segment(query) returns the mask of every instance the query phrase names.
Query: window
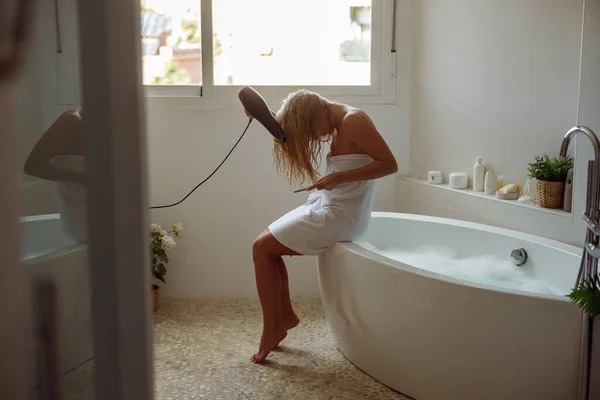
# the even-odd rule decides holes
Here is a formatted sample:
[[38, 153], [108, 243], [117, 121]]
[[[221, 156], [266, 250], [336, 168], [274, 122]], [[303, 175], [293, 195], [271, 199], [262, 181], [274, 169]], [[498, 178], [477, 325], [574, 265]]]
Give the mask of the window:
[[395, 53], [391, 52], [392, 10], [393, 0], [141, 0], [141, 15], [143, 71], [147, 94], [154, 96], [202, 95], [211, 99], [233, 99], [240, 86], [251, 85], [267, 96], [277, 96], [300, 87], [312, 89], [326, 95], [375, 97], [377, 102], [395, 97]]
[[[328, 97], [351, 97], [353, 101], [365, 103], [395, 103], [396, 54], [392, 47], [394, 0], [140, 0], [141, 49], [143, 80], [147, 95], [151, 97], [204, 97], [207, 101], [222, 104], [236, 102], [239, 87], [251, 84], [266, 97], [279, 97], [299, 88], [314, 90]], [[59, 0], [62, 46], [58, 59], [59, 89], [62, 104], [76, 104], [79, 88], [78, 46], [75, 11], [76, 0]]]
[[368, 86], [371, 82], [371, 0], [252, 0], [219, 0], [212, 3], [214, 85], [323, 86]]
[[202, 61], [201, 38], [200, 5], [199, 0], [142, 0], [140, 24], [141, 30], [141, 45], [143, 80], [144, 85], [202, 85]]

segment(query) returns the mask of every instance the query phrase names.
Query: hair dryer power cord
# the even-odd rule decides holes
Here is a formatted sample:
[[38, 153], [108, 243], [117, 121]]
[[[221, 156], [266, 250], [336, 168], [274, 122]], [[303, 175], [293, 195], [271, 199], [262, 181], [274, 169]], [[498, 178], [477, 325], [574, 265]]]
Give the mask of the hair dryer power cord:
[[178, 205], [185, 201], [193, 192], [206, 182], [216, 173], [229, 157], [240, 142], [244, 136], [250, 125], [253, 119], [249, 119], [249, 121], [246, 127], [240, 137], [220, 164], [216, 168], [209, 176], [197, 185], [183, 198], [179, 201], [175, 203], [165, 205], [149, 207], [149, 209], [160, 209], [173, 207]]

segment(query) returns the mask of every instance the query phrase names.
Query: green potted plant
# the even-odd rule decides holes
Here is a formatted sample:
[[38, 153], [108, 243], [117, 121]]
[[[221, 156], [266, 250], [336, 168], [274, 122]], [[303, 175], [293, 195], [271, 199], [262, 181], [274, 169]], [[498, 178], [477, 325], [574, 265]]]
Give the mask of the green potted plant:
[[[183, 227], [181, 223], [172, 224], [171, 230], [167, 231], [163, 229], [160, 225], [152, 224], [150, 229], [151, 239], [151, 255], [152, 277], [164, 283], [166, 283], [165, 277], [167, 273], [167, 266], [169, 262], [167, 252], [177, 245], [175, 239], [181, 238], [183, 235]], [[153, 311], [158, 311], [158, 298], [160, 287], [154, 283], [152, 285]]]
[[556, 209], [562, 207], [566, 179], [569, 169], [573, 168], [574, 162], [570, 156], [565, 157], [551, 158], [546, 154], [542, 156], [536, 156], [533, 162], [528, 165], [529, 177], [536, 179], [536, 202], [540, 207]]
[[590, 315], [594, 319], [600, 316], [600, 280], [598, 274], [588, 282], [584, 281], [572, 290], [572, 291], [568, 296], [572, 302], [582, 309], [582, 311]]

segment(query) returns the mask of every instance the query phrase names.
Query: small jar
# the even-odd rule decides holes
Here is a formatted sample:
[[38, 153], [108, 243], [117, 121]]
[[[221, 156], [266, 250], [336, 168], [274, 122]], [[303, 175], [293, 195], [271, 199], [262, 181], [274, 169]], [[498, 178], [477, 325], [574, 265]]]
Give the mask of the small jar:
[[498, 175], [496, 183], [496, 189], [497, 191], [501, 189], [504, 185], [503, 177], [502, 175]]

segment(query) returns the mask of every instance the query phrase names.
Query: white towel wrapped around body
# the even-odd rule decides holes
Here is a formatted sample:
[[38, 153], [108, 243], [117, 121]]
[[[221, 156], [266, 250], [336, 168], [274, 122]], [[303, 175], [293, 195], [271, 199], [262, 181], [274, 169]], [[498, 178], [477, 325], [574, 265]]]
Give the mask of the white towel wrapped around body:
[[[375, 180], [342, 184], [335, 187], [330, 191], [322, 190], [316, 191], [310, 194], [306, 203], [291, 211], [269, 225], [269, 230], [276, 239], [285, 246], [298, 253], [306, 255], [316, 255], [338, 242], [353, 241], [360, 239], [366, 232], [370, 220]], [[374, 160], [367, 154], [351, 154], [335, 156], [328, 154], [326, 158], [327, 162], [327, 174], [355, 169], [365, 166]]]

